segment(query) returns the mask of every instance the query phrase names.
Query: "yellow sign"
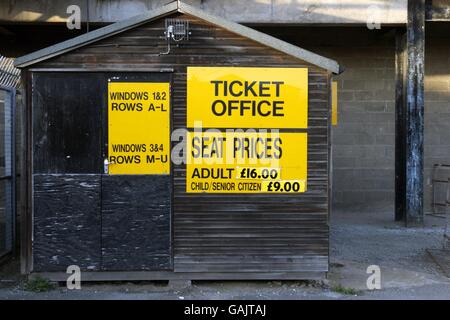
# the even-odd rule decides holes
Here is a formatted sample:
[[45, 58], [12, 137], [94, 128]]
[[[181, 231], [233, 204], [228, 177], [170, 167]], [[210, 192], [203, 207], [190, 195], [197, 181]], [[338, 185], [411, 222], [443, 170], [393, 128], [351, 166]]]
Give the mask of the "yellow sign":
[[305, 192], [307, 177], [307, 133], [281, 133], [268, 131], [267, 133], [255, 132], [229, 132], [207, 131], [205, 132], [189, 132], [187, 136], [187, 152], [186, 191], [194, 193], [274, 193]]
[[333, 81], [332, 84], [332, 124], [333, 126], [337, 125], [338, 121], [338, 94], [337, 89], [338, 91], [337, 81]]
[[169, 83], [127, 82], [108, 82], [108, 170], [109, 174], [170, 174], [170, 88]]
[[308, 68], [267, 68], [223, 67], [187, 67], [187, 126], [191, 128], [201, 126], [209, 128], [307, 128], [308, 110]]

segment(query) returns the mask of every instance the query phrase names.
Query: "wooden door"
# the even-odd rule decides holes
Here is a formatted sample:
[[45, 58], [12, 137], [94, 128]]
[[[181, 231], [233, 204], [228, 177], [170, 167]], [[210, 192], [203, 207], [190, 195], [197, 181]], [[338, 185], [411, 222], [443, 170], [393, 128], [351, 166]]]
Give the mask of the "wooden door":
[[[171, 223], [171, 213], [172, 191], [169, 142], [170, 126], [170, 74], [77, 72], [65, 72], [51, 73], [43, 72], [33, 74], [32, 112], [33, 112], [33, 255], [34, 271], [65, 271], [68, 266], [77, 265], [84, 271], [114, 270], [121, 271], [146, 270], [167, 270], [172, 268]], [[128, 92], [135, 88], [129, 83], [141, 83], [138, 91], [147, 90], [148, 99], [141, 99], [142, 106], [134, 110], [146, 107], [145, 111], [123, 112], [110, 123], [118, 128], [110, 130], [108, 109], [111, 105], [108, 95], [111, 82], [118, 83], [128, 83]], [[124, 144], [128, 138], [130, 143], [146, 144], [145, 161], [148, 165], [137, 165], [121, 166], [118, 159], [119, 151], [111, 152], [111, 144]], [[151, 97], [154, 83], [159, 83], [157, 92], [166, 92], [166, 97], [159, 96]], [[115, 163], [108, 165], [106, 174], [104, 160], [116, 155]], [[120, 138], [109, 141], [110, 132]], [[156, 144], [150, 150], [149, 144]], [[154, 106], [149, 110], [151, 102]], [[129, 156], [136, 152], [128, 152]]]
[[157, 74], [121, 74], [108, 77], [107, 129], [106, 144], [107, 156], [104, 161], [104, 173], [102, 181], [102, 270], [168, 270], [172, 268], [171, 238], [171, 185], [170, 144], [170, 74]]

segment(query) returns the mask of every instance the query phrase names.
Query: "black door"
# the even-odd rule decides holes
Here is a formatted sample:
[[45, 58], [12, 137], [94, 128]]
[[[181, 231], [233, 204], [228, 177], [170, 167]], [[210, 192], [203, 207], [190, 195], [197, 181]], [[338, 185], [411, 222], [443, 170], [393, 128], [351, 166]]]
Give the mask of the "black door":
[[[170, 83], [170, 74], [124, 73], [38, 73], [33, 75], [32, 113], [33, 119], [33, 271], [65, 271], [69, 265], [78, 265], [83, 271], [116, 270], [168, 270], [172, 268], [171, 227], [171, 174], [169, 158], [169, 170], [161, 174], [153, 174], [159, 170], [141, 170], [135, 174], [115, 174], [105, 173], [105, 159], [110, 159], [108, 137], [108, 83], [115, 81], [143, 83]], [[153, 164], [162, 152], [150, 154], [149, 163]], [[165, 109], [170, 112], [170, 97], [166, 98]], [[151, 128], [141, 127], [144, 135]], [[116, 163], [108, 165], [111, 169]]]

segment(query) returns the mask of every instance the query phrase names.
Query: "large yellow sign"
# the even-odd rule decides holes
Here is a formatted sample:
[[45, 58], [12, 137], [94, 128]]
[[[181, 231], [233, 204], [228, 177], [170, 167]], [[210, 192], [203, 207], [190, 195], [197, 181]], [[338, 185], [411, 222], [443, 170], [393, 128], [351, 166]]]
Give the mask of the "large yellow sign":
[[227, 193], [278, 193], [305, 192], [307, 177], [307, 133], [249, 132], [231, 132], [208, 131], [204, 132], [189, 132], [187, 136], [187, 155], [186, 192]]
[[191, 128], [201, 126], [211, 128], [307, 128], [308, 110], [308, 68], [267, 68], [223, 67], [187, 67], [187, 126]]
[[109, 163], [108, 168], [109, 174], [170, 174], [170, 90], [169, 83], [127, 82], [108, 82], [108, 157]]

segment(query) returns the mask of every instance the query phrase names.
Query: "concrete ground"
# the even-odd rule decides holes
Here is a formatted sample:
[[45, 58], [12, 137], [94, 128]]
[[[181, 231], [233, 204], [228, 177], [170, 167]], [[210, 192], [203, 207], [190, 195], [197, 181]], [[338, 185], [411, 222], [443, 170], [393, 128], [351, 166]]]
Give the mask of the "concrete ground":
[[[379, 213], [375, 214], [336, 212], [331, 219], [331, 271], [327, 280], [320, 282], [296, 281], [281, 282], [275, 281], [241, 281], [215, 282], [211, 281], [195, 282], [188, 288], [173, 288], [163, 283], [146, 282], [132, 283], [83, 283], [81, 290], [70, 291], [61, 286], [47, 292], [37, 293], [24, 290], [24, 279], [17, 274], [18, 262], [14, 261], [0, 268], [0, 299], [176, 299], [180, 300], [199, 299], [450, 299], [450, 281], [424, 250], [442, 248], [444, 219], [427, 216], [425, 227], [405, 229], [401, 224], [392, 221], [392, 214]], [[370, 264], [380, 266], [381, 276], [381, 290], [368, 290], [365, 284], [369, 275], [365, 272]]]

